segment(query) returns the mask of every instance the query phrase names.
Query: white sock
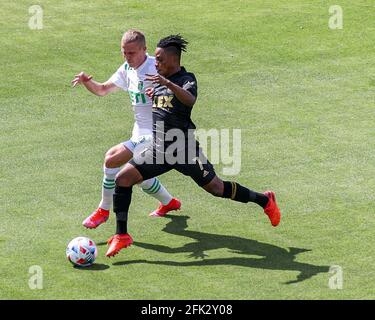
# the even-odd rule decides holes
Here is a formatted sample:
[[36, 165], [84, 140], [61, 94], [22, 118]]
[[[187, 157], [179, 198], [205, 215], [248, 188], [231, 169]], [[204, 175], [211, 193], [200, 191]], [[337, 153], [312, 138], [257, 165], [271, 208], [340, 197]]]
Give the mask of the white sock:
[[140, 183], [139, 185], [142, 189], [144, 192], [157, 199], [164, 205], [167, 205], [172, 199], [173, 198], [166, 189], [160, 182], [157, 178], [151, 178]]
[[109, 168], [103, 167], [104, 175], [102, 185], [102, 199], [99, 205], [99, 207], [106, 210], [110, 210], [111, 207], [113, 202], [113, 197], [115, 186], [115, 179], [116, 175], [120, 170], [122, 168]]

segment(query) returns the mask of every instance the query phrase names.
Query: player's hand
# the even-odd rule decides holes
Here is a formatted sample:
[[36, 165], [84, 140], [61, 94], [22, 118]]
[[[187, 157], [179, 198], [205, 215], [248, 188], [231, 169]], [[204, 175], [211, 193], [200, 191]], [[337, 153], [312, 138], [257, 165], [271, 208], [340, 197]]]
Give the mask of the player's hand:
[[77, 86], [77, 85], [91, 80], [93, 76], [85, 74], [84, 72], [80, 72], [79, 74], [75, 75], [75, 77], [71, 82], [73, 87]]
[[146, 88], [145, 92], [148, 97], [152, 98], [152, 97], [154, 93], [154, 88], [152, 87], [148, 87], [150, 88]]
[[152, 81], [153, 84], [159, 84], [163, 86], [168, 84], [170, 81], [164, 77], [159, 74], [152, 75], [148, 74], [146, 74], [146, 76], [145, 80], [148, 81]]

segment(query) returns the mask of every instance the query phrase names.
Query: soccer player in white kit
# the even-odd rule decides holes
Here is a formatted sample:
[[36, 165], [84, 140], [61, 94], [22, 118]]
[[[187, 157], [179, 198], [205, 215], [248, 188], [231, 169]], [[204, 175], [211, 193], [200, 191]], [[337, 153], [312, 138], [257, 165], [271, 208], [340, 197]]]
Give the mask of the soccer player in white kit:
[[[83, 72], [76, 75], [72, 82], [73, 87], [79, 84], [83, 84], [89, 91], [99, 96], [104, 96], [112, 92], [122, 89], [128, 92], [133, 110], [135, 119], [131, 139], [110, 148], [105, 155], [103, 170], [104, 174], [102, 188], [102, 198], [97, 209], [83, 221], [83, 225], [88, 228], [94, 228], [107, 221], [112, 204], [115, 185], [115, 179], [122, 166], [130, 160], [133, 156], [134, 149], [141, 144], [152, 140], [152, 100], [144, 93], [147, 88], [152, 87], [152, 83], [145, 80], [146, 74], [156, 74], [155, 63], [155, 58], [147, 55], [145, 37], [143, 33], [137, 30], [131, 29], [124, 33], [121, 42], [121, 52], [126, 60], [112, 76], [108, 81], [101, 83], [94, 81], [92, 77]], [[172, 197], [157, 178], [152, 178], [141, 183], [140, 186], [143, 191], [159, 200], [160, 204], [158, 208], [149, 215], [158, 217], [164, 216], [168, 211], [181, 209], [181, 202], [177, 199]]]

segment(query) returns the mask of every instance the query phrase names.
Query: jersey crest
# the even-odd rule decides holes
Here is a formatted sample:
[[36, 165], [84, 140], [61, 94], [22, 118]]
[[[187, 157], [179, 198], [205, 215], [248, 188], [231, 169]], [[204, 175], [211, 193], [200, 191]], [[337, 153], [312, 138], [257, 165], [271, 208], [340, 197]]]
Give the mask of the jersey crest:
[[141, 80], [139, 80], [138, 85], [138, 90], [141, 91], [144, 89], [144, 82]]

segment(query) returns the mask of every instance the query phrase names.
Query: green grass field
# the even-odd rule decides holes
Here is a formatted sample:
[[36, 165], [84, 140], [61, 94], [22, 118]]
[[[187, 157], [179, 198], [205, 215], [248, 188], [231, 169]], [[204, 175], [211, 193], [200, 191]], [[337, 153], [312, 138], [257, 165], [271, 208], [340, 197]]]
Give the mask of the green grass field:
[[[374, 253], [375, 129], [375, 58], [374, 53], [375, 37], [374, 3], [370, 0], [348, 1], [277, 0], [231, 1], [97, 1], [38, 1], [44, 10], [42, 30], [29, 30], [31, 1], [20, 0], [2, 4], [0, 27], [1, 46], [0, 101], [1, 122], [0, 193], [1, 216], [0, 233], [0, 299], [374, 299]], [[280, 226], [273, 229], [260, 208], [213, 197], [196, 186], [193, 181], [173, 171], [159, 178], [184, 205], [181, 211], [163, 219], [151, 219], [147, 215], [158, 203], [135, 187], [130, 213], [129, 230], [136, 244], [112, 259], [105, 258], [106, 241], [115, 231], [115, 216], [96, 230], [85, 230], [80, 223], [97, 205], [100, 199], [103, 155], [109, 147], [129, 138], [133, 117], [127, 95], [121, 92], [102, 98], [96, 97], [81, 87], [72, 90], [69, 83], [77, 72], [85, 70], [99, 81], [106, 81], [122, 62], [120, 43], [122, 33], [130, 27], [139, 28], [147, 34], [149, 53], [153, 54], [158, 39], [171, 33], [181, 33], [191, 42], [182, 64], [198, 77], [199, 98], [193, 112], [193, 120], [199, 128], [242, 129], [241, 173], [233, 177], [223, 176], [259, 191], [274, 189], [283, 215]], [[80, 235], [88, 236], [98, 243], [99, 254], [95, 266], [85, 269], [74, 269], [65, 257], [65, 248], [70, 239]], [[339, 4], [343, 10], [343, 29], [332, 30], [328, 26], [330, 5]], [[343, 289], [337, 290], [329, 288], [330, 267], [335, 265], [342, 267]], [[43, 289], [31, 290], [29, 267], [39, 265], [43, 271]], [[215, 171], [221, 176], [223, 165], [218, 164]]]

